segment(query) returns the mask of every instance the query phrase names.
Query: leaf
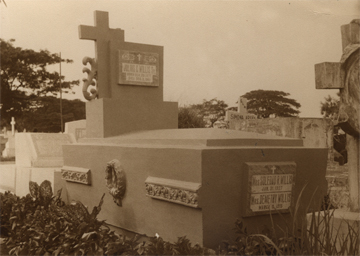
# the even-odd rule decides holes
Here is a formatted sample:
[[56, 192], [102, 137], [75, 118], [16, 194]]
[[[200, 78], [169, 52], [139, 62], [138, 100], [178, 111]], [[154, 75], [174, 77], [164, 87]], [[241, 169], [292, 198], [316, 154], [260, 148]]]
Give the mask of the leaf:
[[16, 226], [16, 222], [14, 221], [12, 225], [12, 230], [14, 230]]
[[51, 182], [47, 180], [44, 180], [41, 184], [39, 188], [40, 194], [40, 195], [44, 200], [49, 201], [50, 201], [53, 195], [51, 184]]
[[62, 247], [61, 249], [61, 246], [59, 247], [53, 252], [54, 256], [58, 256], [61, 251]]
[[36, 182], [30, 181], [29, 184], [30, 195], [34, 198], [37, 199], [39, 199], [40, 195], [39, 186]]
[[93, 232], [85, 233], [82, 235], [81, 239], [83, 239], [87, 241], [88, 240], [93, 237], [96, 237], [97, 235], [97, 234], [94, 230]]

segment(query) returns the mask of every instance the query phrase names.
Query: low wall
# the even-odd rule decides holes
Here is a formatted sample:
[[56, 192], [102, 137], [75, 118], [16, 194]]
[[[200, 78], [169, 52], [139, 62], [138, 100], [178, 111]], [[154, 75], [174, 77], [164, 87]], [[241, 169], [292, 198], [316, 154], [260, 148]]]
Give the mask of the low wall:
[[329, 160], [333, 155], [333, 124], [330, 119], [318, 118], [308, 118], [286, 117], [280, 117], [276, 118], [256, 119], [229, 120], [229, 129], [245, 131], [280, 136], [285, 137], [302, 139], [305, 147], [316, 148], [321, 148], [325, 147], [329, 148]]
[[6, 163], [6, 162], [0, 164], [0, 188], [1, 192], [6, 191], [16, 192], [15, 191], [15, 187], [16, 169], [15, 164], [14, 162]]

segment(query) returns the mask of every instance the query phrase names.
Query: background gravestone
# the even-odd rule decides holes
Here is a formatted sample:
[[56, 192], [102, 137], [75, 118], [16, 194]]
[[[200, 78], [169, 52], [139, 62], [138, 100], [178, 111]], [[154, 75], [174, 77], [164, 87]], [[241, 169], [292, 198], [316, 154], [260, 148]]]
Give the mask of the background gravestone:
[[347, 133], [346, 141], [347, 145], [349, 179], [350, 207], [352, 211], [359, 211], [359, 185], [360, 181], [359, 174], [359, 158], [360, 112], [360, 87], [359, 83], [360, 49], [360, 20], [353, 20], [349, 24], [341, 26], [342, 43], [343, 53], [340, 62], [332, 63], [326, 62], [315, 65], [315, 80], [317, 89], [340, 89], [340, 104], [338, 122], [339, 126]]

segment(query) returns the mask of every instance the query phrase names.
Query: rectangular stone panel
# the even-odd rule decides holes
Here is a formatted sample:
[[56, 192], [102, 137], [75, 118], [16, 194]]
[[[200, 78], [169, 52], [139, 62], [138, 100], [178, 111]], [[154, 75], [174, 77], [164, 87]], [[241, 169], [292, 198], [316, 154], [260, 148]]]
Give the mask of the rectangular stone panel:
[[341, 63], [335, 62], [323, 62], [325, 63], [320, 63], [315, 65], [315, 79], [316, 89], [338, 89], [343, 88], [343, 85], [341, 77]]
[[155, 53], [136, 51], [123, 50], [119, 50], [119, 72], [118, 83], [121, 84], [133, 85], [148, 86], [159, 86], [159, 54]]
[[226, 111], [226, 113], [225, 120], [228, 121], [248, 120], [258, 119], [257, 118], [257, 116], [253, 114], [242, 114], [238, 112], [234, 111]]
[[199, 208], [198, 195], [198, 190], [200, 189], [201, 185], [198, 183], [181, 181], [177, 180], [168, 179], [153, 177], [148, 177], [145, 182], [146, 191], [146, 195], [152, 198], [166, 201], [183, 205], [195, 208]]
[[80, 183], [88, 185], [91, 185], [91, 176], [90, 169], [83, 168], [77, 167], [67, 166], [63, 166], [61, 169], [61, 175], [62, 179], [67, 180], [65, 181]]
[[249, 216], [260, 215], [279, 212], [287, 212], [293, 202], [293, 198], [292, 194], [294, 189], [295, 183], [296, 164], [293, 162], [267, 162], [263, 163], [245, 163], [245, 189], [244, 193], [245, 197], [245, 207], [244, 212], [245, 216]]

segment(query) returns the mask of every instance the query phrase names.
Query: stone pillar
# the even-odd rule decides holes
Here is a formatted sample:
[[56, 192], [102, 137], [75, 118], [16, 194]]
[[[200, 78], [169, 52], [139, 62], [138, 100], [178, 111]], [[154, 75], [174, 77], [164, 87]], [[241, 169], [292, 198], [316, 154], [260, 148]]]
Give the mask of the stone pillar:
[[360, 192], [359, 187], [360, 179], [359, 170], [359, 138], [354, 137], [350, 135], [346, 135], [346, 143], [347, 143], [346, 147], [348, 154], [348, 164], [347, 162], [349, 172], [348, 179], [350, 199], [350, 209], [353, 211], [359, 211], [359, 196]]
[[359, 211], [359, 152], [360, 120], [360, 86], [359, 79], [360, 75], [359, 71], [360, 61], [360, 20], [353, 20], [349, 24], [341, 26], [342, 42], [343, 53], [339, 63], [332, 63], [326, 62], [315, 65], [315, 80], [317, 89], [340, 89], [340, 101], [338, 121], [338, 125], [346, 132], [347, 136], [348, 167], [349, 175], [350, 210], [355, 212]]

